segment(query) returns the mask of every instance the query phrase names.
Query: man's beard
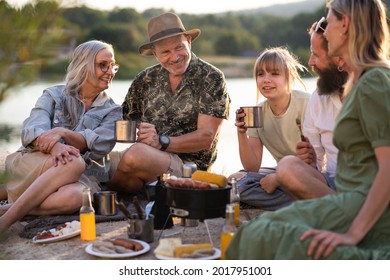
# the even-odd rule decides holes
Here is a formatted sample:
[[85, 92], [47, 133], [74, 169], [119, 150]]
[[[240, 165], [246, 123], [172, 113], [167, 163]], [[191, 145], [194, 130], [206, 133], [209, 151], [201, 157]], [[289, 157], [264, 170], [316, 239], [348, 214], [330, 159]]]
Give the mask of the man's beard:
[[335, 92], [342, 92], [344, 84], [347, 82], [348, 74], [344, 71], [340, 72], [337, 67], [337, 66], [333, 64], [329, 64], [328, 68], [321, 70], [314, 66], [312, 68], [314, 72], [318, 75], [317, 84], [317, 90], [319, 95], [329, 95]]

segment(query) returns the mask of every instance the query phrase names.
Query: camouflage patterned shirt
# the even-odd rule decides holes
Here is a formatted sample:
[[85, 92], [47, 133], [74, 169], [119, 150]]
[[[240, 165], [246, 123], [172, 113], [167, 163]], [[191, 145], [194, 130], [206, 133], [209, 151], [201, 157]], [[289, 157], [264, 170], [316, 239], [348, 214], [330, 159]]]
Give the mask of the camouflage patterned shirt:
[[[122, 106], [124, 119], [135, 118], [148, 123], [154, 124], [159, 134], [165, 134], [169, 136], [180, 136], [195, 131], [197, 128], [198, 113], [209, 115], [214, 117], [227, 119], [229, 115], [230, 98], [227, 91], [225, 78], [223, 73], [215, 67], [197, 57], [192, 52], [192, 57], [189, 65], [185, 73], [174, 94], [172, 94], [169, 79], [169, 73], [159, 64], [148, 68], [141, 72], [136, 76], [129, 89]], [[211, 148], [212, 149], [192, 153], [178, 154], [181, 159], [185, 162], [191, 161], [197, 164], [198, 169], [203, 170], [207, 170], [216, 159], [217, 149], [217, 145], [219, 136], [218, 134]]]

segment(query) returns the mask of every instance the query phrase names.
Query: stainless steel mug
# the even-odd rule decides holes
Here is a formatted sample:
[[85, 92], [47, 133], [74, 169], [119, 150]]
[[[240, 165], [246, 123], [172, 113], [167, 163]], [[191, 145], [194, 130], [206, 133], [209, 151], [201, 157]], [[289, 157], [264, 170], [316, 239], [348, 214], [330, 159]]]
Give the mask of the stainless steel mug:
[[239, 107], [242, 109], [245, 114], [245, 116], [243, 120], [245, 123], [245, 127], [250, 128], [259, 128], [263, 127], [262, 111], [262, 107], [260, 106], [247, 106], [243, 107]]
[[184, 164], [183, 163], [182, 172], [182, 176], [185, 178], [191, 178], [193, 173], [196, 171], [197, 171], [197, 165], [193, 162], [189, 162]]
[[138, 219], [138, 217], [134, 218], [135, 219], [128, 220], [127, 233], [128, 231], [128, 237], [132, 239], [136, 239], [144, 241], [148, 243], [150, 243], [154, 241], [154, 215], [150, 214], [148, 219], [147, 220], [143, 219]]
[[117, 142], [130, 143], [132, 143], [136, 142], [137, 136], [137, 121], [135, 120], [117, 120], [115, 124], [115, 138]]
[[95, 211], [97, 215], [111, 216], [116, 214], [117, 212], [116, 206], [115, 204], [116, 196], [116, 192], [114, 191], [102, 191], [94, 194], [94, 205]]
[[199, 223], [198, 220], [194, 219], [181, 218], [180, 224], [182, 225], [180, 226], [187, 227], [194, 227], [198, 226]]

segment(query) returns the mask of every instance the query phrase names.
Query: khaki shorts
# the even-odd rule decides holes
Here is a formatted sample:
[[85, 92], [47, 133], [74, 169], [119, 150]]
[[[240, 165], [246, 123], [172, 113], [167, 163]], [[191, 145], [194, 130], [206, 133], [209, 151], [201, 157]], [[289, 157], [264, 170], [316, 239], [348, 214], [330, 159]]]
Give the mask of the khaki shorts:
[[[6, 170], [11, 176], [11, 180], [8, 181], [5, 186], [9, 201], [12, 202], [16, 201], [37, 178], [43, 173], [44, 167], [47, 161], [51, 160], [51, 155], [38, 152], [34, 152], [28, 153], [16, 152], [7, 156], [5, 163]], [[87, 186], [91, 188], [91, 192], [92, 194], [100, 190], [99, 184], [96, 178], [87, 176], [83, 174], [79, 179], [80, 187]]]
[[[178, 155], [170, 153], [169, 153], [171, 160], [170, 165], [167, 171], [168, 174], [174, 175], [178, 177], [182, 177], [182, 174], [183, 162]], [[118, 167], [119, 163], [122, 158], [124, 154], [128, 149], [126, 149], [122, 151], [114, 151], [110, 152], [109, 156], [110, 162], [110, 166], [109, 175], [111, 179], [115, 172]]]

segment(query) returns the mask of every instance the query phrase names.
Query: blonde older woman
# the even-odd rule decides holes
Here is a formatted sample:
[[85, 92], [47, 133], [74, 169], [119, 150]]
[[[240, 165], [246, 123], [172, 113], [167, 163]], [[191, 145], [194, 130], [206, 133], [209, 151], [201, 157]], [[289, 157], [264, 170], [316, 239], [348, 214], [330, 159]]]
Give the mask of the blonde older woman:
[[325, 32], [331, 56], [341, 56], [350, 70], [349, 75], [349, 87], [334, 130], [334, 143], [339, 150], [336, 175], [335, 179], [337, 194], [326, 196], [322, 198], [296, 202], [290, 206], [276, 212], [265, 214], [240, 229], [227, 251], [227, 257], [231, 259], [348, 259], [390, 259], [390, 124], [390, 72], [389, 49], [390, 37], [384, 4], [379, 0], [330, 0], [328, 4], [329, 12], [327, 18], [328, 24]]
[[22, 136], [23, 147], [6, 158], [6, 170], [12, 174], [12, 179], [6, 185], [8, 200], [12, 203], [0, 207], [0, 233], [27, 214], [38, 215], [69, 214], [79, 210], [81, 206], [81, 196], [82, 188], [86, 185], [96, 190], [98, 186], [97, 181], [107, 181], [108, 162], [107, 155], [113, 148], [115, 144], [114, 135], [114, 125], [116, 120], [121, 119], [121, 107], [115, 103], [104, 91], [110, 86], [119, 67], [115, 62], [114, 51], [111, 45], [101, 41], [93, 40], [79, 45], [74, 51], [68, 69], [64, 85], [58, 85], [45, 89], [42, 95], [38, 100], [30, 115], [23, 123]]

